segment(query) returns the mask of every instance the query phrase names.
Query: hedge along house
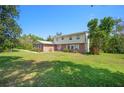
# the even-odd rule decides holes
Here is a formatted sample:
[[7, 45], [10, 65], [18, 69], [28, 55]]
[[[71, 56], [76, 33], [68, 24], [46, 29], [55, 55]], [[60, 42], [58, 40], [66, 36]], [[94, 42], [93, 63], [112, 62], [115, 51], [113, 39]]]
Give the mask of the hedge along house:
[[53, 42], [43, 41], [39, 41], [39, 39], [37, 44], [35, 44], [35, 46], [39, 51], [47, 52], [50, 51], [64, 51], [65, 49], [73, 52], [78, 52], [82, 53], [89, 52], [89, 45], [88, 32], [77, 32], [79, 33], [74, 33], [66, 35], [56, 36], [55, 35], [54, 40]]

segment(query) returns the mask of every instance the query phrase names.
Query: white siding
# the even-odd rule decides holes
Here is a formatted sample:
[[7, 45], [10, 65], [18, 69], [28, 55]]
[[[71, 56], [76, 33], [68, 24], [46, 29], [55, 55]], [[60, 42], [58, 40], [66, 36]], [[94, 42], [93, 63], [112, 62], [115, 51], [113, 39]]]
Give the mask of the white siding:
[[[78, 33], [74, 34], [67, 35], [56, 37], [54, 37], [54, 42], [52, 43], [57, 44], [69, 44], [80, 43], [84, 43], [85, 45], [85, 50], [84, 48], [85, 52], [89, 52], [89, 43], [90, 45], [88, 35], [89, 35], [86, 31], [85, 33], [80, 33], [76, 34]], [[72, 39], [73, 40], [69, 40], [70, 36]], [[80, 46], [74, 46], [78, 48]]]
[[[57, 44], [65, 44], [78, 43], [86, 43], [85, 39], [86, 40], [85, 34], [83, 32], [82, 34], [76, 35], [67, 36], [59, 37], [55, 37], [54, 39], [54, 43]], [[70, 36], [72, 39], [73, 40], [69, 40]], [[79, 37], [79, 38], [78, 39], [78, 37]], [[63, 39], [62, 40], [62, 38], [63, 38]]]
[[86, 34], [86, 39], [85, 48], [85, 52], [89, 52], [90, 51], [89, 48], [89, 40], [88, 35], [90, 34], [86, 33], [85, 36]]

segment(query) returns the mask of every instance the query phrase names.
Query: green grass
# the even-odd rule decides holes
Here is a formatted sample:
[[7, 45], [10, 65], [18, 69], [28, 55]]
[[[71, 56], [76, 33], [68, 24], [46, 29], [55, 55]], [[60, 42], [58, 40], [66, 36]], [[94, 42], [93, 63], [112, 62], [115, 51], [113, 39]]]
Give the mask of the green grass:
[[28, 52], [21, 50], [17, 50], [13, 52], [8, 52], [0, 53], [0, 86], [52, 86], [80, 86], [124, 86], [124, 54], [112, 54], [102, 53], [99, 55], [85, 55], [77, 53], [66, 53], [62, 52], [44, 53], [34, 53]]

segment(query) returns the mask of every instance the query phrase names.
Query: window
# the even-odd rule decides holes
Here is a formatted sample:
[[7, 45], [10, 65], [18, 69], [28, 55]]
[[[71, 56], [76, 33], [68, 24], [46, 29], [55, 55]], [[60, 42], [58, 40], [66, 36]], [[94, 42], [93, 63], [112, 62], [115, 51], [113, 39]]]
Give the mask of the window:
[[72, 40], [72, 37], [70, 37], [69, 40]]
[[80, 39], [80, 36], [77, 36], [77, 39]]
[[79, 45], [75, 45], [75, 49], [78, 50], [79, 50]]
[[74, 48], [73, 44], [71, 47], [71, 50], [75, 49]]

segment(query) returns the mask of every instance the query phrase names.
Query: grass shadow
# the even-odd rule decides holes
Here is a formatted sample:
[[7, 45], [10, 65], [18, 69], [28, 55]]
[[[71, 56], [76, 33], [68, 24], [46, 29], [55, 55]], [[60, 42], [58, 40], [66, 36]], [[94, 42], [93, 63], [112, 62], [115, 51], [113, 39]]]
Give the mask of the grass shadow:
[[[34, 83], [35, 86], [46, 86], [53, 87], [51, 86], [59, 87], [57, 86], [62, 87], [87, 87], [89, 86], [94, 87], [98, 86], [100, 87], [104, 87], [109, 86], [107, 87], [118, 86], [124, 86], [124, 73], [120, 73], [120, 72], [113, 73], [106, 69], [100, 69], [94, 68], [90, 66], [86, 65], [75, 64], [71, 62], [65, 61], [66, 62], [56, 61], [51, 61], [53, 62], [48, 62], [44, 64], [52, 64], [53, 67], [47, 71], [43, 74], [41, 72], [41, 76], [39, 73], [39, 75], [35, 82]], [[42, 64], [41, 62], [40, 65]], [[38, 84], [40, 85], [37, 85]]]
[[98, 86], [101, 87], [108, 86], [110, 87], [115, 86], [113, 87], [120, 86], [124, 86], [124, 73], [116, 72], [112, 72], [106, 69], [102, 69], [94, 68], [90, 66], [86, 65], [75, 64], [71, 62], [67, 61], [57, 61], [59, 60], [51, 61], [46, 61], [36, 62], [33, 60], [25, 60], [22, 58], [18, 56], [1, 56], [0, 59], [0, 76], [1, 74], [0, 81], [0, 86], [4, 87], [5, 86], [17, 86], [32, 87], [30, 86], [37, 87], [41, 87], [39, 86], [46, 87], [86, 87], [90, 86], [94, 87]]

